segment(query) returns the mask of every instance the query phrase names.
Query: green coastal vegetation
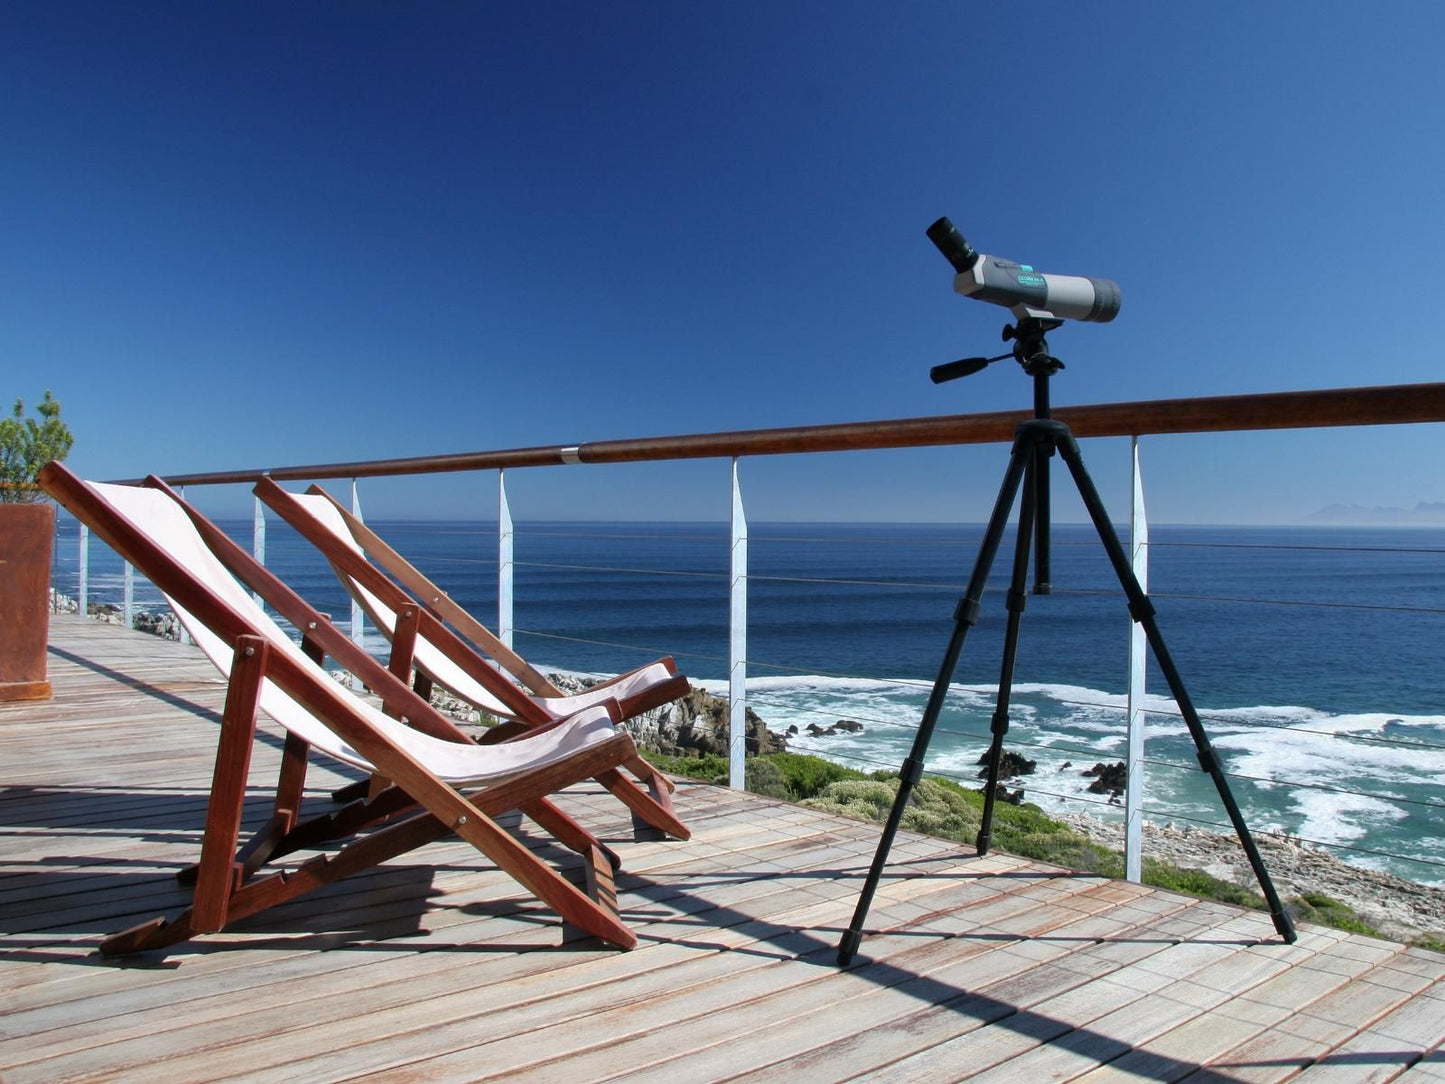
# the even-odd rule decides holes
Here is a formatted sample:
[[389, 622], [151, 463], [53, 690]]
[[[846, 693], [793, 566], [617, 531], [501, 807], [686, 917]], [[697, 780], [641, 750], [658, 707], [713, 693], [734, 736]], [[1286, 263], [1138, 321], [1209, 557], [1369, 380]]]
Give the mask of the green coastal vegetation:
[[[898, 772], [888, 770], [866, 773], [812, 755], [785, 752], [750, 756], [746, 762], [746, 786], [750, 792], [862, 820], [883, 823], [891, 809], [899, 783]], [[1047, 816], [1034, 804], [995, 803], [991, 843], [996, 849], [1021, 857], [1111, 878], [1124, 877], [1123, 853], [1098, 844], [1070, 826]], [[984, 793], [951, 780], [926, 776], [915, 788], [901, 827], [972, 846], [981, 824]], [[1143, 882], [1163, 889], [1261, 910], [1266, 909], [1265, 899], [1254, 891], [1196, 869], [1181, 867], [1146, 857], [1143, 862]], [[1345, 904], [1324, 894], [1311, 892], [1285, 902], [1294, 919], [1377, 937], [1384, 936]], [[728, 778], [728, 760], [721, 755], [669, 756], [643, 750], [643, 756], [665, 772], [724, 786]], [[1410, 943], [1437, 951], [1445, 951], [1445, 936], [1425, 935]]]
[[64, 459], [73, 446], [74, 436], [60, 417], [61, 405], [47, 389], [36, 409], [41, 420], [24, 417], [24, 400], [15, 399], [11, 417], [0, 417], [0, 502], [9, 503], [40, 502], [45, 497], [35, 484], [37, 473], [48, 461]]

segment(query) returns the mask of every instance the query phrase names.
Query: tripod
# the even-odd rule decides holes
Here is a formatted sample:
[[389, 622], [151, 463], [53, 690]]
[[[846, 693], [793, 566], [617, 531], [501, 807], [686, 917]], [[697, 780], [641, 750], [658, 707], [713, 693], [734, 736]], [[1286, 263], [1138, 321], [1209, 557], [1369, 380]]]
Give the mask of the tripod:
[[863, 925], [912, 791], [922, 777], [924, 760], [968, 632], [978, 622], [984, 588], [1022, 483], [1023, 491], [1017, 530], [996, 709], [991, 721], [991, 742], [987, 756], [987, 786], [976, 850], [981, 857], [988, 851], [1004, 738], [1008, 729], [1010, 696], [1021, 619], [1024, 608], [1031, 540], [1036, 542], [1036, 592], [1049, 593], [1049, 459], [1057, 450], [1069, 470], [1127, 599], [1131, 618], [1141, 625], [1195, 744], [1201, 769], [1210, 775], [1267, 902], [1277, 932], [1291, 944], [1297, 936], [1230, 789], [1219, 762], [1158, 629], [1152, 603], [1139, 584], [1101, 500], [1083, 464], [1079, 447], [1067, 425], [1050, 418], [1048, 380], [1063, 364], [1049, 354], [1045, 334], [1061, 325], [1060, 320], [1027, 314], [1003, 334], [1016, 343], [1011, 355], [953, 363], [934, 370], [935, 381], [977, 371], [989, 362], [1013, 355], [1034, 381], [1034, 418], [1019, 425], [1004, 478], [969, 582], [955, 612], [954, 628], [910, 753], [901, 766], [899, 788], [850, 926], [839, 941], [838, 964], [847, 967], [860, 947]]

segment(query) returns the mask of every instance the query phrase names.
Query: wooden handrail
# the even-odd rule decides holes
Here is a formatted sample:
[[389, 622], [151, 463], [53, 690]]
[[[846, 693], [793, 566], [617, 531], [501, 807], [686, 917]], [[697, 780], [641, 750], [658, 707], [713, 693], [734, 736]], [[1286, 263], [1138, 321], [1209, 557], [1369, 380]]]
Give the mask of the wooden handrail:
[[[1016, 427], [1031, 416], [1027, 410], [587, 442], [579, 444], [217, 472], [166, 475], [170, 485], [251, 483], [266, 475], [277, 480], [376, 477], [526, 467], [882, 449], [1012, 441]], [[1078, 438], [1416, 423], [1445, 421], [1445, 383], [1416, 384], [1056, 407], [1052, 415], [1068, 424]]]

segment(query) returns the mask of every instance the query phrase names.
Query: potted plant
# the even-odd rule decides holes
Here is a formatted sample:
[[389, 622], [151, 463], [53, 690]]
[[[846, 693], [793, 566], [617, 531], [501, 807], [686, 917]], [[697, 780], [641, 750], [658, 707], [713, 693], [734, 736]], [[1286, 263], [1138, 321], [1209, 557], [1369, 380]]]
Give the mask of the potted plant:
[[44, 699], [52, 694], [46, 674], [49, 604], [50, 562], [54, 533], [55, 509], [35, 483], [37, 473], [48, 462], [65, 458], [73, 443], [73, 435], [60, 417], [60, 405], [47, 390], [37, 409], [41, 420], [24, 418], [23, 401], [16, 399], [12, 417], [0, 419], [0, 700]]

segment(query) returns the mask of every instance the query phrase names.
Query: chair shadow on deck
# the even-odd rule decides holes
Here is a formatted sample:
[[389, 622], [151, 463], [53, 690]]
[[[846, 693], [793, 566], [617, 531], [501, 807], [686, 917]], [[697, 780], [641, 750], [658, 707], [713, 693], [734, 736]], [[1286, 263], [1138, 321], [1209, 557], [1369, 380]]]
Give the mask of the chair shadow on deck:
[[[83, 966], [171, 968], [165, 950], [113, 957], [87, 951], [105, 937], [151, 915], [177, 910], [189, 904], [191, 892], [175, 876], [194, 861], [200, 845], [209, 795], [195, 790], [137, 790], [122, 788], [11, 787], [0, 789], [0, 837], [11, 836], [13, 857], [0, 852], [0, 962], [64, 962]], [[442, 911], [536, 923], [539, 933], [536, 943], [495, 945], [428, 943], [426, 949], [502, 952], [568, 950], [594, 942], [568, 934], [552, 912], [509, 889], [496, 899], [447, 901], [448, 890], [435, 884], [438, 873], [491, 875], [496, 870], [486, 861], [454, 863], [443, 860], [386, 864], [249, 917], [194, 942], [192, 949], [200, 953], [267, 947], [298, 951], [322, 951], [427, 935], [426, 916]], [[536, 855], [579, 883], [583, 880], [582, 859], [511, 812], [496, 821]], [[43, 829], [47, 841], [62, 840], [61, 853], [21, 857], [27, 829]], [[265, 791], [250, 791], [247, 800], [247, 827], [261, 826], [270, 811]], [[133, 846], [109, 853], [96, 840], [125, 840]], [[135, 844], [164, 849], [150, 857], [135, 857]], [[322, 809], [331, 803], [324, 791], [309, 799]], [[75, 828], [73, 848], [63, 842], [68, 828]], [[298, 864], [316, 851], [294, 857]]]
[[[179, 694], [144, 681], [132, 675], [105, 665], [94, 660], [51, 644], [48, 648], [49, 654], [176, 708], [193, 717], [207, 720], [219, 726], [222, 720], [220, 711], [198, 703]], [[225, 684], [208, 680], [188, 682], [196, 687], [215, 691], [218, 696], [224, 696]], [[273, 740], [272, 744], [280, 747], [280, 740]]]

